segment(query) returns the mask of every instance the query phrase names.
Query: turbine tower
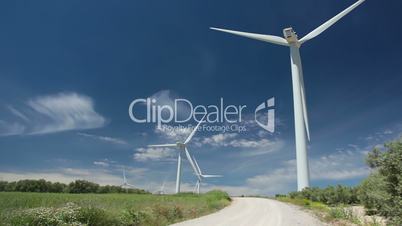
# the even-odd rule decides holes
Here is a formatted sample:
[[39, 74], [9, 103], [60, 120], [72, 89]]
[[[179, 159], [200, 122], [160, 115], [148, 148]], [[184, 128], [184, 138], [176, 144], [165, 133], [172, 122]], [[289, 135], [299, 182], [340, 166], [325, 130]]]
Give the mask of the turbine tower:
[[[181, 169], [181, 158], [182, 160], [181, 153], [184, 152], [186, 156], [186, 157], [194, 171], [195, 172], [197, 172], [196, 166], [192, 160], [187, 148], [187, 145], [191, 140], [194, 135], [198, 129], [198, 128], [203, 121], [206, 115], [203, 116], [203, 117], [192, 131], [185, 141], [183, 142], [177, 142], [174, 144], [170, 144], [152, 145], [148, 145], [148, 147], [171, 148], [176, 148], [179, 150], [177, 164], [176, 188], [176, 193], [179, 193], [180, 191]], [[197, 177], [199, 177], [198, 174]]]
[[283, 30], [284, 38], [277, 36], [251, 33], [215, 28], [211, 27], [211, 29], [236, 35], [270, 43], [290, 47], [290, 52], [293, 94], [294, 113], [295, 127], [296, 154], [297, 164], [297, 178], [298, 192], [309, 186], [309, 170], [307, 154], [307, 138], [310, 142], [310, 137], [307, 112], [302, 66], [299, 50], [302, 44], [309, 40], [310, 40], [319, 35], [366, 0], [358, 0], [358, 1], [340, 13], [317, 28], [299, 40], [294, 30], [290, 27]]
[[128, 193], [128, 189], [130, 188], [134, 188], [134, 186], [128, 183], [126, 178], [125, 169], [124, 167], [123, 169], [123, 183], [121, 184], [121, 188], [125, 188], [126, 189], [126, 193]]

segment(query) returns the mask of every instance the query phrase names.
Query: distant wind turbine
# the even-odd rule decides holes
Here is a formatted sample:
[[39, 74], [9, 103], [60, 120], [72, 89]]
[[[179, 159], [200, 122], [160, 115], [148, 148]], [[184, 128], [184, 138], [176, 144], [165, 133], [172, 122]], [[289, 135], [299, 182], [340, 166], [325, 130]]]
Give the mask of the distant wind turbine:
[[128, 193], [128, 189], [130, 188], [134, 188], [134, 185], [129, 184], [127, 181], [125, 172], [125, 168], [123, 168], [123, 183], [121, 185], [122, 188], [125, 188], [127, 193]]
[[295, 133], [297, 167], [297, 177], [298, 191], [300, 191], [304, 188], [309, 186], [309, 170], [307, 154], [307, 138], [310, 142], [310, 135], [308, 123], [306, 100], [305, 99], [306, 94], [305, 93], [302, 66], [299, 50], [301, 45], [319, 35], [339, 20], [365, 1], [366, 0], [360, 0], [355, 3], [340, 13], [317, 28], [299, 40], [297, 35], [291, 27], [283, 30], [284, 38], [277, 36], [251, 33], [215, 28], [211, 27], [211, 29], [249, 38], [274, 44], [290, 47], [291, 68], [292, 74], [293, 97], [294, 107]]
[[160, 188], [154, 192], [154, 194], [163, 195], [165, 194], [164, 190], [165, 188], [166, 180], [164, 180]]
[[200, 194], [200, 187], [202, 180], [202, 179], [209, 178], [213, 178], [224, 177], [221, 175], [206, 175], [202, 174], [202, 172], [194, 156], [193, 157], [197, 170], [197, 173], [196, 171], [197, 177], [198, 179], [194, 190], [195, 190], [197, 194]]
[[176, 193], [179, 193], [180, 191], [181, 169], [181, 153], [184, 152], [186, 156], [186, 157], [194, 171], [194, 172], [198, 172], [195, 165], [191, 158], [191, 157], [187, 148], [187, 145], [191, 140], [194, 135], [198, 129], [198, 128], [203, 121], [206, 115], [203, 116], [203, 117], [192, 131], [185, 141], [183, 142], [177, 142], [174, 144], [170, 144], [152, 145], [148, 145], [148, 147], [170, 148], [176, 148], [179, 150], [177, 164], [176, 188]]

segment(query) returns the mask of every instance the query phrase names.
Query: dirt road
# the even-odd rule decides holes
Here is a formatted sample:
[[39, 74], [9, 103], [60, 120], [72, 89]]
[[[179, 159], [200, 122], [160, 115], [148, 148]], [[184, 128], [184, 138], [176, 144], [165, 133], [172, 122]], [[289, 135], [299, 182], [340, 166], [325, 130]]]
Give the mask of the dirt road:
[[316, 226], [325, 225], [310, 214], [302, 210], [298, 207], [277, 201], [263, 198], [234, 198], [231, 205], [215, 213], [195, 219], [175, 224], [173, 226], [305, 226]]

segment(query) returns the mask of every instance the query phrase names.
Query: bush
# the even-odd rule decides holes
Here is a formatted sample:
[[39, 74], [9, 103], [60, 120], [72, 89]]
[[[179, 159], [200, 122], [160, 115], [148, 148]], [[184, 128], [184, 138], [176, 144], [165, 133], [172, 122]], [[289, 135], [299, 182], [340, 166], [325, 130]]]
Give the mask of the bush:
[[390, 225], [402, 225], [402, 139], [386, 144], [385, 145], [385, 150], [374, 149], [367, 157], [367, 163], [376, 171], [369, 178], [362, 183], [360, 192], [361, 200], [368, 209], [377, 209], [378, 213], [389, 218], [390, 218]]
[[79, 221], [80, 222], [86, 224], [84, 225], [93, 226], [105, 226], [122, 225], [119, 218], [115, 216], [112, 215], [104, 210], [100, 208], [94, 207], [83, 207], [79, 209], [79, 212], [77, 217]]
[[72, 182], [68, 185], [61, 183], [57, 182], [53, 183], [42, 179], [38, 180], [21, 180], [14, 182], [0, 181], [0, 191], [13, 192], [40, 192], [63, 193], [119, 193], [142, 194], [148, 194], [150, 193], [142, 189], [138, 189], [132, 188], [128, 189], [124, 189], [119, 186], [110, 186], [112, 185], [101, 186], [95, 183], [83, 180], [77, 180]]
[[73, 182], [72, 182], [68, 185], [68, 189], [69, 193], [94, 193], [98, 191], [99, 185], [88, 181], [82, 180], [77, 180]]
[[386, 214], [381, 212], [384, 208], [384, 200], [390, 200], [390, 195], [386, 191], [385, 187], [386, 187], [385, 181], [383, 176], [382, 176], [377, 172], [373, 173], [360, 184], [358, 193], [358, 197], [360, 201], [365, 207], [369, 213], [378, 213], [383, 215]]
[[81, 225], [77, 218], [80, 207], [79, 207], [73, 203], [67, 203], [66, 206], [59, 208], [38, 208], [30, 209], [18, 212], [12, 216], [10, 221], [12, 225], [30, 225], [34, 226], [47, 225], [57, 226], [66, 225]]
[[353, 188], [339, 185], [335, 187], [332, 186], [322, 189], [316, 187], [308, 188], [303, 189], [301, 192], [291, 192], [287, 195], [293, 199], [306, 199], [315, 202], [320, 202], [324, 203], [328, 205], [351, 204], [355, 204], [359, 202], [357, 195], [357, 188]]

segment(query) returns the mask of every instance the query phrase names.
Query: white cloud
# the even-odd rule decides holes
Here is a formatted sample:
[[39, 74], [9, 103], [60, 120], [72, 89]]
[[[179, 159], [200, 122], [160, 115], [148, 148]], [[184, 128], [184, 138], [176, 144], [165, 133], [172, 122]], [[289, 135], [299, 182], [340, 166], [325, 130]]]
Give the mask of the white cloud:
[[294, 161], [285, 161], [282, 167], [273, 170], [265, 174], [257, 175], [247, 179], [247, 185], [252, 188], [258, 190], [264, 194], [283, 193], [292, 190], [291, 184], [296, 183], [296, 171]]
[[[174, 110], [175, 110], [174, 105], [175, 107], [175, 100], [180, 98], [170, 90], [162, 90], [155, 93], [148, 98], [154, 99], [157, 101], [156, 104], [161, 105], [165, 105], [169, 106]], [[178, 119], [184, 119], [188, 118], [191, 113], [191, 108], [187, 105], [189, 104], [185, 103], [179, 101], [178, 103], [177, 101], [177, 108], [178, 112], [176, 112]]]
[[12, 106], [11, 106], [6, 107], [10, 110], [10, 112], [14, 113], [13, 114], [21, 119], [22, 119], [27, 122], [29, 122], [30, 121], [27, 116], [26, 117], [23, 113], [16, 109]]
[[95, 111], [93, 102], [91, 98], [75, 93], [58, 93], [60, 94], [38, 97], [29, 101], [28, 100], [28, 105], [38, 113], [41, 115], [46, 117], [46, 123], [37, 125], [30, 134], [41, 134], [58, 132], [70, 130], [98, 128], [104, 126], [106, 121], [104, 117], [99, 114]]
[[93, 164], [99, 166], [105, 167], [109, 167], [110, 164], [108, 162], [102, 161], [94, 161]]
[[26, 127], [19, 123], [10, 123], [0, 120], [0, 136], [7, 136], [18, 135], [24, 133]]
[[268, 148], [272, 146], [275, 142], [267, 139], [254, 140], [242, 139], [237, 139], [239, 140], [234, 140], [229, 143], [229, 146], [235, 147], [246, 148], [258, 148], [256, 149], [263, 148]]
[[227, 146], [228, 144], [228, 140], [230, 140], [238, 136], [238, 134], [236, 133], [222, 133], [220, 134], [216, 134], [209, 137], [204, 138], [202, 142], [204, 144], [208, 144], [214, 146]]
[[13, 122], [4, 122], [3, 120], [0, 130], [0, 136], [11, 135], [28, 135], [54, 133], [71, 130], [80, 130], [98, 128], [104, 126], [107, 120], [101, 115], [95, 111], [93, 101], [90, 97], [75, 93], [60, 93], [56, 94], [37, 97], [28, 101], [24, 107], [29, 114], [28, 116], [10, 105], [8, 108], [12, 114], [20, 119], [23, 119], [24, 124]]
[[154, 132], [158, 135], [169, 140], [171, 140], [178, 141], [176, 140], [184, 141], [191, 132], [193, 129], [193, 127], [184, 127], [186, 126], [178, 127], [173, 127], [163, 126], [163, 125], [159, 128], [160, 127], [156, 126]]
[[80, 179], [86, 180], [98, 183], [102, 185], [117, 185], [121, 184], [122, 178], [114, 175], [108, 172], [101, 171], [97, 171], [85, 169], [78, 169], [66, 168], [64, 169], [59, 169], [52, 172], [48, 171], [28, 172], [0, 172], [0, 176], [1, 180], [11, 181], [15, 181], [25, 179], [44, 179], [49, 181], [67, 183]]
[[87, 133], [83, 133], [79, 132], [81, 133], [76, 133], [81, 136], [90, 138], [98, 140], [105, 142], [121, 145], [126, 145], [129, 144], [125, 141], [121, 139], [112, 137], [105, 136], [101, 136]]
[[[367, 176], [369, 173], [369, 168], [364, 166], [364, 160], [365, 154], [359, 151], [354, 152], [348, 151], [340, 151], [336, 153], [310, 159], [310, 173], [312, 181], [324, 180], [331, 181], [339, 181], [357, 178], [361, 178]], [[296, 160], [292, 160], [288, 161], [284, 161], [281, 167], [272, 170], [264, 174], [257, 175], [247, 179], [246, 186], [263, 194], [286, 193], [293, 190], [296, 190], [295, 185], [297, 181], [296, 164]]]
[[163, 160], [171, 160], [177, 153], [175, 150], [167, 148], [153, 148], [149, 147], [147, 148], [137, 148], [136, 151], [133, 156], [135, 160], [140, 161], [147, 161], [152, 160], [150, 161]]
[[[0, 180], [11, 181], [16, 181], [24, 179], [44, 179], [49, 181], [56, 182], [68, 183], [78, 179], [86, 180], [97, 183], [101, 185], [120, 185], [122, 182], [122, 172], [120, 168], [116, 168], [115, 170], [101, 169], [72, 168], [71, 168], [56, 168], [58, 169], [35, 171], [14, 171], [0, 172]], [[127, 178], [130, 182], [136, 186], [140, 186], [137, 182], [142, 179], [147, 169], [141, 168], [126, 167], [126, 174]]]
[[366, 176], [370, 173], [368, 167], [366, 167], [364, 162], [365, 156], [364, 152], [360, 151], [352, 151], [349, 150], [345, 151], [339, 151], [333, 154], [328, 155], [317, 158], [311, 160], [310, 166], [312, 179], [321, 180], [319, 179], [328, 180], [343, 180], [357, 178]]
[[283, 147], [284, 142], [278, 139], [274, 138], [270, 139], [264, 138], [239, 138], [240, 134], [236, 133], [221, 133], [223, 134], [218, 134], [203, 138], [201, 141], [202, 144], [210, 145], [216, 147], [228, 147], [242, 149], [244, 152], [241, 154], [250, 156], [257, 155], [265, 154], [267, 153], [276, 151]]

